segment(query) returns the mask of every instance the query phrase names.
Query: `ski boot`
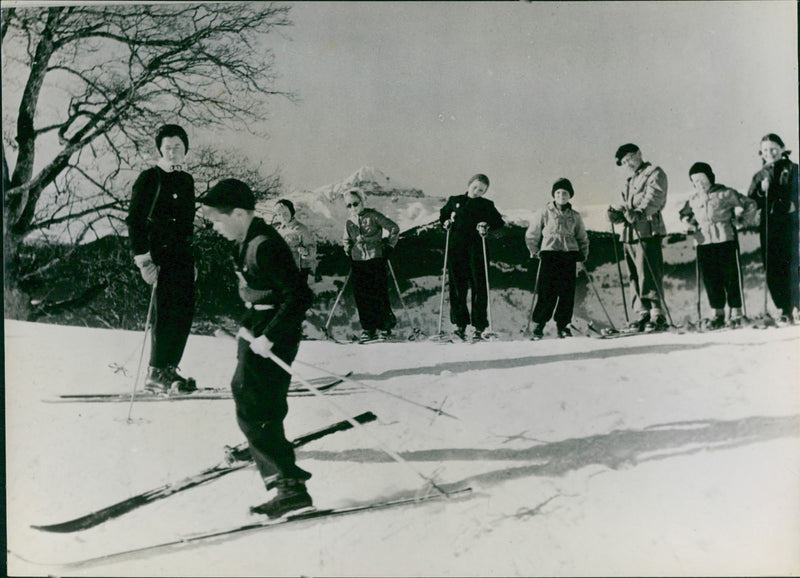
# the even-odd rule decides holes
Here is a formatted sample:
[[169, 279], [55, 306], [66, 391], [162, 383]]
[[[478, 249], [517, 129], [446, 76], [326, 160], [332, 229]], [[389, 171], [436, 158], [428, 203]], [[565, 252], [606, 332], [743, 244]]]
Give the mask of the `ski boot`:
[[543, 336], [544, 325], [538, 323], [534, 325], [533, 333], [530, 339], [534, 341], [542, 340]]
[[462, 341], [466, 341], [467, 338], [466, 333], [466, 327], [458, 327], [453, 333], [453, 334], [458, 340]]
[[703, 329], [709, 331], [721, 329], [725, 327], [725, 320], [724, 315], [716, 315], [715, 317], [705, 320], [703, 324]]
[[665, 315], [658, 315], [654, 318], [651, 317], [645, 324], [644, 327], [644, 332], [656, 332], [665, 331], [669, 326], [666, 319]]
[[363, 330], [360, 334], [357, 339], [359, 343], [367, 343], [373, 341], [377, 339], [377, 334], [375, 330]]
[[308, 493], [304, 482], [298, 479], [281, 477], [276, 480], [275, 485], [277, 489], [277, 494], [273, 499], [258, 506], [251, 507], [250, 510], [252, 514], [263, 514], [272, 519], [281, 517], [291, 512], [312, 507], [313, 505], [312, 499]]
[[558, 329], [558, 337], [561, 338], [565, 338], [573, 336], [571, 330], [567, 327], [563, 327], [563, 328]]
[[149, 367], [145, 383], [145, 389], [155, 394], [168, 395], [174, 393], [187, 394], [198, 390], [194, 378], [185, 378], [178, 373], [176, 366], [169, 366], [162, 368], [153, 367]]
[[638, 320], [633, 321], [629, 323], [626, 332], [633, 333], [640, 332], [640, 333], [645, 331], [649, 323], [650, 325], [650, 318], [649, 313], [643, 312], [640, 316]]

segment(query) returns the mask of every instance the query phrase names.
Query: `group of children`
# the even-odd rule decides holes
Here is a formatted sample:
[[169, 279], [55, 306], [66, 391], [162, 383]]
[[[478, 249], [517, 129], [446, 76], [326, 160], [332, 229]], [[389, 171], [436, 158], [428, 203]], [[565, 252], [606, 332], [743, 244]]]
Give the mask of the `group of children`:
[[[783, 322], [791, 322], [798, 312], [798, 174], [780, 137], [771, 132], [762, 139], [759, 152], [763, 166], [754, 176], [747, 196], [719, 183], [709, 163], [695, 162], [688, 171], [693, 193], [678, 214], [696, 247], [697, 283], [702, 279], [713, 315], [702, 321], [706, 329], [740, 326], [743, 316], [743, 277], [739, 256], [738, 229], [758, 225], [768, 288]], [[616, 244], [615, 224], [622, 224], [621, 238], [630, 279], [631, 301], [634, 314], [627, 331], [657, 331], [666, 329], [671, 322], [664, 294], [662, 242], [667, 233], [662, 214], [666, 205], [668, 181], [662, 168], [644, 161], [639, 147], [630, 142], [617, 149], [615, 162], [629, 172], [621, 194], [621, 202], [607, 209]], [[575, 190], [567, 177], [554, 181], [551, 190], [552, 200], [533, 217], [524, 239], [536, 270], [531, 318], [533, 324], [532, 339], [541, 339], [547, 322], [554, 319], [558, 337], [570, 337], [577, 272], [589, 255], [589, 239], [581, 216], [571, 205]], [[486, 338], [490, 322], [488, 315], [487, 253], [485, 238], [505, 225], [493, 202], [485, 198], [490, 179], [479, 173], [468, 180], [466, 193], [450, 197], [440, 211], [439, 221], [447, 232], [445, 258], [450, 300], [450, 319], [455, 339], [466, 340], [468, 326], [472, 326], [472, 340]], [[354, 291], [365, 340], [389, 336], [396, 321], [389, 304], [385, 254], [397, 243], [397, 225], [379, 212], [363, 207], [364, 198], [356, 189], [345, 196], [350, 215], [345, 228], [345, 249], [353, 263]]]
[[[251, 510], [273, 517], [313, 505], [305, 484], [312, 474], [296, 466], [294, 452], [283, 431], [290, 378], [288, 370], [300, 347], [303, 319], [314, 298], [307, 281], [315, 266], [315, 243], [307, 228], [296, 220], [293, 203], [282, 199], [275, 208], [279, 224], [274, 228], [255, 215], [255, 196], [246, 184], [236, 179], [223, 179], [199, 199], [205, 220], [221, 235], [234, 243], [233, 259], [246, 314], [238, 335], [238, 364], [231, 382], [238, 422], [268, 491], [277, 488], [275, 498]], [[768, 134], [761, 142], [762, 167], [754, 176], [747, 197], [719, 183], [708, 163], [696, 162], [688, 172], [695, 192], [679, 213], [697, 245], [697, 261], [714, 314], [709, 326], [718, 327], [725, 323], [725, 305], [729, 306], [731, 324], [741, 319], [741, 286], [736, 227], [753, 224], [758, 213], [761, 247], [769, 290], [782, 316], [790, 320], [798, 305], [798, 169], [778, 135]], [[157, 394], [190, 393], [197, 385], [177, 372], [192, 322], [196, 271], [191, 243], [195, 207], [194, 180], [183, 168], [189, 137], [179, 125], [164, 125], [155, 136], [160, 159], [157, 165], [143, 172], [134, 184], [127, 223], [135, 262], [145, 282], [152, 286], [152, 346], [146, 387]], [[631, 324], [637, 331], [665, 327], [661, 241], [666, 232], [661, 214], [666, 202], [667, 180], [662, 169], [643, 161], [638, 147], [631, 142], [618, 148], [615, 161], [630, 171], [619, 205], [608, 207], [611, 224], [624, 224], [622, 236], [638, 318]], [[486, 237], [503, 229], [504, 221], [492, 202], [484, 197], [490, 185], [487, 175], [477, 174], [468, 180], [466, 193], [448, 198], [438, 218], [446, 232], [446, 269], [449, 274], [450, 316], [456, 338], [465, 339], [468, 326], [473, 326], [473, 339], [485, 338], [492, 321], [487, 314], [488, 298]], [[589, 257], [589, 241], [581, 216], [571, 205], [575, 192], [571, 181], [560, 177], [551, 187], [552, 200], [532, 220], [524, 238], [530, 255], [538, 259], [532, 320], [534, 340], [542, 337], [545, 324], [553, 317], [560, 337], [570, 336], [577, 266]], [[398, 224], [376, 210], [365, 207], [363, 194], [356, 188], [343, 195], [349, 214], [344, 230], [344, 248], [352, 263], [351, 274], [364, 340], [389, 335], [396, 322], [389, 303], [387, 272], [392, 272], [388, 257], [399, 239]]]

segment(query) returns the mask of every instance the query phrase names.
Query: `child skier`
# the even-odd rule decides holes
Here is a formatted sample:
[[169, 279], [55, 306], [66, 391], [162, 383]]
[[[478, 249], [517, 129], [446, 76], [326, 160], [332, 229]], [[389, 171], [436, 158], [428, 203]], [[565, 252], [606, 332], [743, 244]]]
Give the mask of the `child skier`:
[[[440, 222], [450, 233], [449, 249], [447, 257], [449, 280], [450, 310], [450, 320], [456, 326], [455, 335], [462, 340], [466, 338], [466, 327], [471, 324], [474, 328], [473, 339], [480, 340], [488, 325], [488, 298], [485, 271], [482, 237], [486, 236], [490, 230], [500, 230], [504, 225], [502, 217], [490, 200], [483, 198], [489, 187], [489, 178], [483, 174], [476, 174], [468, 180], [467, 190], [464, 194], [450, 197], [445, 205], [440, 211]], [[471, 291], [471, 313], [467, 306], [467, 291]]]
[[798, 218], [800, 207], [798, 201], [798, 165], [788, 158], [791, 151], [786, 150], [784, 143], [778, 135], [771, 133], [762, 138], [759, 154], [762, 159], [763, 167], [754, 175], [747, 195], [756, 201], [761, 211], [760, 228], [761, 251], [766, 273], [766, 283], [775, 306], [780, 310], [781, 322], [792, 323], [794, 313], [800, 305], [800, 289], [798, 285]]
[[[343, 195], [350, 216], [345, 224], [343, 241], [345, 253], [350, 257], [354, 296], [362, 329], [359, 341], [364, 342], [391, 337], [391, 329], [397, 324], [390, 305], [387, 263], [388, 254], [398, 242], [399, 228], [396, 223], [381, 213], [371, 208], [365, 208], [362, 193], [357, 189], [352, 189]], [[388, 237], [384, 240], [383, 235], [384, 230], [388, 231]]]
[[716, 182], [712, 168], [705, 162], [695, 162], [688, 172], [695, 191], [678, 214], [687, 227], [687, 234], [693, 235], [697, 253], [697, 259], [710, 305], [714, 315], [704, 323], [707, 329], [718, 329], [725, 326], [725, 303], [729, 308], [729, 327], [741, 326], [742, 314], [742, 301], [738, 261], [736, 228], [754, 225], [758, 207], [755, 202], [734, 190]]
[[576, 279], [576, 264], [584, 261], [588, 258], [589, 245], [588, 236], [581, 216], [572, 207], [570, 202], [575, 193], [571, 182], [565, 178], [560, 178], [552, 185], [551, 194], [554, 200], [547, 203], [532, 221], [524, 237], [532, 258], [540, 258], [539, 274], [537, 278], [537, 298], [532, 317], [534, 323], [533, 340], [542, 339], [544, 326], [553, 317], [557, 326], [558, 336], [562, 338], [572, 336], [569, 327], [572, 320]]
[[268, 491], [275, 485], [278, 494], [271, 500], [250, 510], [254, 513], [265, 514], [272, 518], [313, 505], [304, 483], [312, 476], [296, 465], [294, 449], [285, 436], [283, 423], [288, 411], [287, 397], [291, 376], [272, 359], [273, 354], [289, 366], [298, 352], [302, 332], [301, 325], [313, 296], [304, 275], [299, 270], [287, 244], [275, 229], [254, 215], [255, 198], [248, 185], [236, 179], [226, 179], [219, 182], [201, 198], [204, 216], [222, 236], [235, 243], [234, 263], [239, 281], [239, 295], [245, 303], [246, 311], [238, 337], [238, 364], [231, 383], [239, 426], [249, 442], [249, 449]]

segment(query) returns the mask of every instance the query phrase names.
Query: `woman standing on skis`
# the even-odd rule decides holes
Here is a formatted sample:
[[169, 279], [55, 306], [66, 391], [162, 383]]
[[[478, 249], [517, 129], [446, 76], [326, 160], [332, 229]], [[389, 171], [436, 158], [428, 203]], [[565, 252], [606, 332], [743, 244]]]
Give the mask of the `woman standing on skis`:
[[766, 274], [766, 283], [775, 306], [779, 309], [782, 323], [793, 322], [793, 314], [800, 306], [800, 289], [798, 285], [798, 165], [789, 160], [790, 151], [786, 150], [784, 143], [778, 135], [771, 133], [762, 138], [759, 152], [763, 166], [752, 178], [748, 196], [756, 201], [761, 212], [760, 227], [761, 252]]
[[698, 264], [702, 276], [709, 302], [715, 314], [704, 323], [707, 329], [718, 329], [725, 326], [725, 304], [729, 307], [728, 326], [739, 327], [742, 317], [742, 297], [737, 259], [737, 228], [754, 225], [757, 212], [756, 202], [722, 184], [717, 184], [711, 166], [703, 162], [695, 162], [689, 170], [689, 176], [695, 191], [679, 212], [681, 221], [686, 225], [687, 233], [694, 237]]
[[[359, 189], [351, 189], [343, 196], [349, 213], [345, 226], [343, 241], [345, 253], [350, 256], [354, 295], [362, 329], [359, 341], [364, 342], [389, 337], [397, 321], [390, 307], [387, 265], [388, 254], [396, 245], [399, 235], [399, 227], [395, 222], [376, 210], [364, 207], [363, 195]], [[384, 239], [384, 230], [388, 231], [388, 236]]]

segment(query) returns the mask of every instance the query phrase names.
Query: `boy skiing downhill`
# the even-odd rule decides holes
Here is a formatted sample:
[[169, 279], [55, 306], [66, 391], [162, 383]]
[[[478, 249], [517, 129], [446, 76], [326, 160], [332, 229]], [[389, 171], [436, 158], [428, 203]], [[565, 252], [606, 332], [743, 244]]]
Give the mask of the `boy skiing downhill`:
[[239, 282], [239, 293], [247, 309], [238, 337], [238, 364], [231, 382], [239, 427], [248, 440], [250, 452], [269, 491], [272, 485], [266, 481], [277, 473], [277, 494], [272, 500], [250, 509], [254, 513], [265, 514], [271, 518], [313, 505], [304, 483], [312, 476], [296, 465], [293, 446], [285, 437], [283, 421], [288, 411], [287, 394], [292, 377], [269, 357], [274, 355], [290, 366], [297, 354], [302, 333], [302, 322], [312, 301], [312, 294], [307, 284], [306, 275], [300, 272], [287, 244], [275, 229], [254, 215], [255, 198], [248, 186], [237, 179], [224, 179], [199, 200], [204, 206], [203, 213], [220, 235], [236, 243], [234, 261]]
[[545, 324], [553, 317], [557, 326], [558, 336], [562, 338], [571, 336], [569, 325], [572, 321], [576, 280], [576, 263], [581, 263], [588, 258], [589, 241], [582, 218], [572, 207], [570, 202], [575, 193], [571, 182], [565, 178], [560, 178], [552, 186], [551, 192], [553, 199], [533, 219], [524, 238], [532, 258], [540, 259], [539, 273], [537, 277], [537, 299], [532, 316], [534, 324], [532, 340], [542, 339]]
[[188, 147], [188, 137], [184, 129], [178, 125], [168, 124], [159, 129], [155, 139], [160, 158], [156, 166], [142, 172], [134, 183], [127, 220], [134, 261], [146, 283], [155, 285], [154, 302], [155, 315], [151, 336], [150, 361], [144, 388], [156, 394], [189, 393], [197, 389], [194, 380], [179, 375], [177, 367], [183, 355], [190, 331], [194, 312], [195, 269], [192, 242], [195, 207], [194, 182], [192, 176], [182, 169]]
[[696, 162], [688, 171], [695, 191], [679, 212], [681, 221], [687, 226], [687, 234], [692, 235], [696, 246], [698, 265], [702, 275], [710, 307], [714, 310], [713, 317], [704, 321], [707, 329], [718, 329], [725, 326], [725, 304], [729, 307], [728, 326], [739, 327], [742, 320], [742, 302], [739, 269], [737, 262], [737, 243], [736, 228], [754, 225], [758, 207], [755, 202], [734, 190], [721, 184], [716, 184], [712, 168], [705, 162]]
[[[450, 307], [450, 320], [456, 327], [455, 334], [459, 339], [466, 340], [466, 327], [471, 324], [474, 329], [474, 339], [479, 340], [489, 324], [487, 315], [488, 297], [485, 270], [488, 265], [484, 263], [483, 252], [483, 240], [489, 232], [501, 229], [505, 223], [492, 201], [483, 198], [489, 187], [489, 178], [483, 174], [476, 174], [468, 180], [467, 190], [464, 194], [450, 197], [440, 212], [440, 221], [446, 230], [450, 231], [450, 240], [447, 258], [448, 264]], [[467, 291], [471, 292], [471, 309], [467, 308]]]

